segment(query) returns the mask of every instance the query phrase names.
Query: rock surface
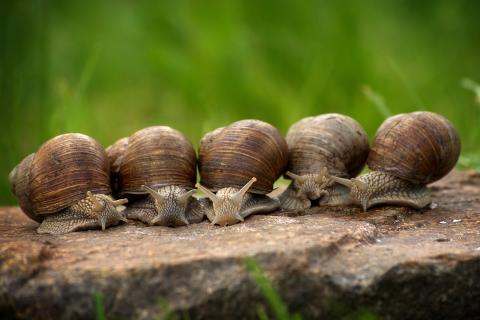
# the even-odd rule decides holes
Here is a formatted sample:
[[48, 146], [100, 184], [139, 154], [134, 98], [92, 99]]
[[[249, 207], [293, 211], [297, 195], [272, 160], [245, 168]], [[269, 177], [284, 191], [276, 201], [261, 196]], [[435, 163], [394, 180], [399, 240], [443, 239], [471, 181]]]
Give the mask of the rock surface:
[[245, 266], [245, 257], [254, 257], [292, 311], [302, 314], [304, 318], [356, 318], [362, 314], [388, 319], [431, 319], [480, 318], [480, 174], [472, 172], [455, 172], [433, 185], [435, 208], [421, 211], [393, 207], [377, 208], [365, 213], [354, 207], [317, 208], [298, 214], [283, 212], [248, 218], [245, 223], [223, 228], [212, 226], [207, 222], [178, 228], [150, 227], [134, 222], [101, 231], [77, 232], [60, 236], [40, 235], [35, 232], [36, 223], [30, 220], [17, 208], [3, 208], [0, 212], [0, 318], [51, 319], [95, 318], [94, 294], [99, 291], [103, 296], [107, 318], [124, 319], [151, 319], [162, 314], [162, 299], [174, 311], [194, 319], [224, 319], [229, 317], [257, 319], [257, 305], [263, 305], [270, 310]]

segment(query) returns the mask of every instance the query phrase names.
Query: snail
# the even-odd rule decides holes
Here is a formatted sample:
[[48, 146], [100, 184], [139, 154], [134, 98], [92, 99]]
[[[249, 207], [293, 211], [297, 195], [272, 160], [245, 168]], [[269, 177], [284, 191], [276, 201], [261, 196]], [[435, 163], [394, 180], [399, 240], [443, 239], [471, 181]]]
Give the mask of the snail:
[[350, 117], [335, 113], [304, 118], [291, 126], [286, 136], [289, 152], [289, 160], [285, 176], [293, 181], [279, 197], [282, 209], [295, 210], [307, 209], [312, 206], [312, 202], [317, 199], [320, 205], [346, 205], [351, 203], [349, 188], [332, 180], [331, 175], [346, 178], [355, 177], [362, 170], [369, 152], [368, 136], [359, 123]]
[[166, 126], [152, 126], [138, 131], [129, 137], [120, 139], [106, 150], [112, 167], [112, 183], [115, 193], [130, 198], [131, 204], [125, 209], [128, 218], [142, 221], [150, 225], [177, 226], [203, 221], [203, 210], [200, 203], [192, 196], [196, 191], [193, 187], [196, 181], [196, 155], [193, 146], [181, 132]]
[[276, 128], [265, 122], [257, 120], [241, 120], [223, 128], [219, 128], [205, 135], [200, 144], [199, 153], [199, 165], [201, 180], [196, 186], [205, 193], [210, 201], [204, 203], [204, 210], [211, 223], [224, 226], [234, 224], [245, 219], [249, 215], [257, 213], [266, 213], [276, 210], [279, 206], [279, 201], [266, 195], [273, 190], [273, 184], [277, 178], [283, 174], [288, 160], [288, 149], [285, 140]]
[[37, 230], [38, 233], [59, 234], [79, 230], [101, 227], [103, 231], [108, 226], [116, 224], [120, 221], [126, 222], [126, 218], [115, 208], [127, 203], [127, 199], [113, 200], [109, 195], [111, 191], [109, 180], [109, 164], [105, 151], [95, 140], [85, 135], [76, 133], [70, 133], [57, 136], [44, 143], [37, 152], [26, 157], [10, 172], [9, 179], [12, 190], [17, 197], [21, 209], [30, 218], [41, 223]]
[[406, 206], [418, 209], [428, 206], [431, 202], [430, 192], [427, 185], [444, 177], [455, 165], [459, 157], [461, 145], [459, 137], [453, 125], [444, 117], [435, 113], [421, 111], [405, 114], [401, 114], [388, 118], [381, 126], [376, 133], [371, 150], [367, 159], [367, 165], [371, 172], [350, 180], [339, 177], [333, 177], [335, 181], [342, 184], [351, 189], [351, 196], [355, 203], [361, 205], [364, 211], [373, 206], [387, 204]]

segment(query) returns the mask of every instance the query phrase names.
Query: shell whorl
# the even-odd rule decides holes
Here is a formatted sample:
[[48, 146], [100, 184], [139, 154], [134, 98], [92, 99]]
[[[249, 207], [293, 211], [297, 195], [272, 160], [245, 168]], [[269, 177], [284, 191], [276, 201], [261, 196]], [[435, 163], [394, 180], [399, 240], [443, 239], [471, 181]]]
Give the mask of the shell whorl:
[[121, 157], [114, 161], [115, 166], [118, 166], [118, 193], [121, 195], [132, 194], [142, 194], [146, 192], [141, 186], [146, 185], [153, 188], [157, 188], [170, 185], [183, 187], [189, 189], [193, 188], [196, 180], [196, 156], [195, 151], [191, 143], [181, 132], [166, 126], [155, 126], [142, 129], [136, 132], [128, 138], [128, 142], [124, 140], [115, 144], [109, 150], [109, 154], [113, 156], [114, 146], [118, 143], [119, 147], [124, 149]]
[[248, 192], [263, 194], [271, 192], [275, 181], [285, 170], [288, 158], [288, 148], [284, 139], [277, 129], [268, 123], [257, 120], [241, 120], [207, 134], [202, 140], [199, 150], [199, 165], [202, 185], [214, 191], [228, 187], [241, 188], [253, 177], [257, 178], [256, 182]]
[[324, 166], [328, 169], [328, 173], [332, 175], [349, 178], [355, 176], [362, 170], [369, 152], [369, 147], [368, 136], [360, 124], [350, 117], [343, 115], [334, 113], [305, 118], [292, 125], [287, 134], [286, 139], [289, 149], [289, 155], [288, 170], [298, 175], [314, 174], [319, 173]]
[[423, 111], [397, 115], [386, 120], [380, 127], [375, 136], [371, 151], [367, 160], [367, 164], [370, 170], [385, 172], [402, 179], [419, 184], [428, 184], [438, 180], [447, 174], [455, 165], [460, 154], [461, 143], [455, 128], [446, 118], [435, 113]]

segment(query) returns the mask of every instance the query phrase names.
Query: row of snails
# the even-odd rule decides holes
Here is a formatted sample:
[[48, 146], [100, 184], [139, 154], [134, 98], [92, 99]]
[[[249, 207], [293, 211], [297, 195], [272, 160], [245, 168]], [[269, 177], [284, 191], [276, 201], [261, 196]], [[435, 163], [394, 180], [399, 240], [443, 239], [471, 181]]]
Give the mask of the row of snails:
[[[242, 221], [250, 214], [271, 212], [278, 209], [301, 210], [317, 205], [361, 205], [365, 211], [373, 205], [390, 204], [422, 208], [431, 203], [430, 193], [426, 185], [446, 175], [456, 163], [460, 150], [460, 141], [454, 128], [447, 119], [430, 111], [396, 115], [386, 120], [377, 132], [370, 150], [367, 135], [358, 122], [348, 116], [337, 114], [327, 114], [303, 119], [291, 126], [285, 139], [274, 126], [259, 120], [241, 120], [208, 133], [201, 140], [197, 159], [193, 146], [181, 132], [166, 126], [148, 127], [116, 142], [105, 150], [93, 139], [82, 134], [64, 134], [47, 141], [35, 153], [28, 156], [10, 173], [9, 179], [20, 206], [29, 217], [41, 223], [37, 232], [53, 234], [109, 226], [128, 219], [136, 219], [151, 225], [178, 226], [200, 222], [206, 217], [214, 224], [225, 226]], [[277, 198], [269, 195], [276, 180], [282, 175], [293, 181]], [[194, 198], [195, 186], [206, 194], [206, 198]], [[371, 172], [357, 177], [366, 163]], [[197, 162], [201, 179], [197, 184]]]
[[[198, 199], [192, 196], [195, 190], [197, 167], [197, 157], [192, 145], [184, 135], [177, 130], [164, 126], [149, 127], [138, 131], [129, 137], [121, 139], [105, 150], [92, 138], [82, 134], [74, 133], [60, 135], [44, 143], [35, 153], [28, 156], [12, 170], [9, 176], [11, 187], [23, 212], [32, 219], [41, 223], [36, 232], [58, 234], [87, 229], [104, 228], [128, 219], [139, 220], [151, 225], [178, 226], [202, 221], [205, 215], [214, 224], [224, 225], [236, 223], [252, 213], [275, 211], [279, 206], [279, 200], [266, 196], [273, 188], [273, 183], [283, 174], [288, 158], [288, 148], [282, 135], [270, 124], [257, 120], [242, 120], [206, 135], [199, 149], [199, 164], [202, 181], [197, 186], [207, 194], [207, 198]], [[121, 197], [117, 201], [112, 197]]]

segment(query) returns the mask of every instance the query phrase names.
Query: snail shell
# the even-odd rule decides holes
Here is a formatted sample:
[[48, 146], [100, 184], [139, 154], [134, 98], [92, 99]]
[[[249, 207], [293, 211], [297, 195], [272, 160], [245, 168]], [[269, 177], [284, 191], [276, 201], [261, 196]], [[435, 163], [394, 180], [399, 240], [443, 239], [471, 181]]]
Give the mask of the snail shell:
[[273, 190], [273, 184], [277, 178], [281, 176], [286, 168], [288, 153], [288, 149], [284, 139], [276, 128], [265, 122], [257, 120], [241, 120], [223, 128], [217, 129], [207, 134], [201, 141], [199, 152], [199, 165], [202, 184], [196, 184], [212, 201], [204, 205], [207, 217], [214, 224], [227, 225], [242, 221], [248, 215], [261, 212], [266, 213], [275, 210], [279, 205], [279, 201], [265, 195]]
[[74, 133], [57, 136], [43, 144], [36, 153], [28, 156], [14, 170], [11, 175], [15, 192], [22, 208], [26, 207], [29, 215], [36, 215], [41, 220], [41, 216], [61, 211], [84, 198], [87, 191], [95, 193], [107, 194], [111, 192], [109, 181], [109, 163], [104, 150], [95, 140], [83, 134]]
[[[81, 227], [82, 219], [94, 219], [91, 212], [78, 212], [77, 218], [77, 224], [73, 223], [67, 226], [61, 222], [57, 214], [81, 202], [85, 201], [85, 208], [93, 201], [97, 204], [97, 199], [103, 207], [103, 201], [109, 201], [103, 195], [111, 193], [109, 178], [109, 163], [105, 151], [95, 140], [85, 135], [77, 133], [61, 134], [51, 139], [43, 144], [36, 153], [28, 156], [17, 166], [13, 169], [9, 176], [12, 189], [18, 200], [20, 207], [29, 217], [38, 222], [47, 221], [42, 228], [45, 232], [58, 233], [73, 231]], [[84, 200], [88, 192], [98, 194], [97, 198], [90, 200]]]
[[418, 184], [428, 184], [438, 180], [447, 174], [455, 165], [460, 155], [461, 143], [455, 128], [445, 117], [431, 112], [414, 112], [406, 114], [401, 114], [387, 119], [381, 126], [375, 136], [370, 154], [368, 155], [367, 164], [370, 170], [385, 172], [402, 179]]
[[371, 172], [350, 180], [335, 178], [337, 182], [351, 188], [351, 195], [355, 202], [362, 205], [364, 211], [373, 206], [381, 204], [388, 204], [408, 206], [418, 209], [425, 207], [431, 203], [430, 192], [426, 185], [443, 177], [454, 167], [459, 157], [461, 145], [459, 137], [453, 125], [444, 117], [435, 113], [422, 111], [398, 115], [388, 118], [379, 128], [375, 136], [372, 148], [367, 160], [367, 164]]
[[195, 151], [191, 143], [181, 132], [166, 126], [155, 126], [145, 128], [136, 132], [128, 138], [124, 138], [119, 140], [107, 150], [109, 159], [112, 164], [112, 171], [118, 174], [118, 191], [120, 195], [135, 194], [145, 194], [144, 185], [154, 188], [166, 186], [178, 186], [190, 189], [194, 187], [196, 179], [196, 156]]
[[334, 182], [329, 176], [349, 178], [356, 176], [363, 168], [369, 152], [368, 136], [359, 123], [350, 117], [333, 113], [305, 118], [292, 125], [287, 134], [286, 138], [289, 149], [289, 159], [286, 177], [294, 180], [289, 186], [279, 197], [283, 209], [296, 210], [306, 209], [312, 205], [311, 201], [320, 199], [319, 204], [332, 205], [348, 204], [351, 202], [348, 189]]
[[201, 142], [199, 152], [199, 165], [202, 184], [214, 192], [227, 187], [242, 188], [252, 177], [256, 177], [257, 181], [248, 191], [252, 193], [267, 194], [273, 190], [273, 184], [278, 177], [282, 175], [285, 169], [288, 157], [288, 149], [285, 140], [276, 128], [265, 122], [258, 120], [240, 120], [224, 128], [220, 128], [206, 135]]
[[[108, 156], [112, 167], [112, 183], [115, 188], [115, 192], [123, 196], [129, 196], [133, 201], [127, 209], [127, 216], [133, 219], [140, 220], [151, 225], [157, 225], [176, 226], [199, 222], [203, 219], [203, 210], [192, 196], [196, 190], [192, 190], [196, 181], [196, 156], [195, 151], [191, 143], [181, 132], [166, 126], [155, 126], [139, 130], [129, 137], [120, 139], [107, 149]], [[147, 195], [149, 196], [132, 196], [132, 195]]]
[[362, 170], [369, 152], [369, 146], [368, 137], [366, 133], [359, 123], [350, 117], [343, 115], [334, 113], [305, 118], [292, 125], [287, 134], [286, 139], [289, 149], [289, 153], [288, 170], [298, 175], [313, 174], [320, 172], [325, 166], [329, 174], [342, 177], [354, 177]]

